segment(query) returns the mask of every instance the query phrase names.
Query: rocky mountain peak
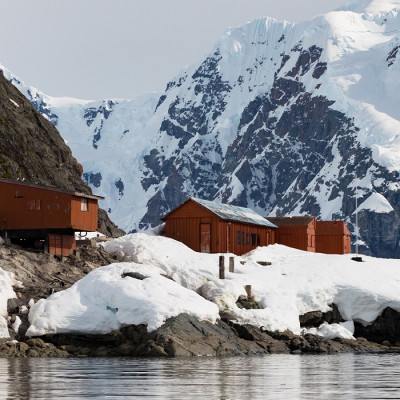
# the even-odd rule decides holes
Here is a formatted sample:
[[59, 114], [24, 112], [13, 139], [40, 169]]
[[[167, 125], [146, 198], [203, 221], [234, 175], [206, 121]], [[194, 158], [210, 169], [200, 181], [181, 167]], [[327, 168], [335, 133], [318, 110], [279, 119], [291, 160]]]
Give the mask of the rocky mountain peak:
[[201, 62], [188, 68], [169, 82], [164, 93], [127, 101], [61, 102], [42, 95], [30, 96], [24, 85], [9, 77], [48, 118], [55, 122], [83, 166], [85, 181], [107, 200], [106, 207], [118, 224], [131, 232], [157, 225], [163, 215], [191, 196], [249, 207], [264, 215], [316, 215], [320, 220], [343, 219], [354, 234], [357, 196], [360, 233], [358, 240], [362, 252], [385, 257], [400, 257], [400, 113], [397, 105], [400, 99], [399, 65], [400, 21], [396, 13], [397, 0], [365, 1], [360, 0], [332, 13], [296, 24], [262, 18], [238, 28], [228, 30]]

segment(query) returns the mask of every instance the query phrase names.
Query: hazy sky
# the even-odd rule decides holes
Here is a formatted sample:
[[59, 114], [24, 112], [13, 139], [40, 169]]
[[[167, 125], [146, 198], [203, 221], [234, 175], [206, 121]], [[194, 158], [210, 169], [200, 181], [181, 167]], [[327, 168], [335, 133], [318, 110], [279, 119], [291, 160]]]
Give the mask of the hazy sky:
[[153, 91], [163, 91], [168, 81], [186, 66], [200, 61], [211, 49], [215, 43], [228, 27], [239, 26], [258, 17], [269, 16], [294, 22], [309, 19], [313, 16], [333, 10], [346, 3], [344, 0], [106, 0], [1, 0], [0, 15], [0, 62], [27, 83], [52, 96], [67, 96], [88, 99], [117, 98], [131, 98]]

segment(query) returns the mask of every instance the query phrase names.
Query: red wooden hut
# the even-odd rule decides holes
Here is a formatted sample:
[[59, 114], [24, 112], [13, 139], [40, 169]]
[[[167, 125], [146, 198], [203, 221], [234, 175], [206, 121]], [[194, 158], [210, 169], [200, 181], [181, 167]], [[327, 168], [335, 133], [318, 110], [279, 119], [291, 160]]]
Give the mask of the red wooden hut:
[[45, 241], [48, 246], [49, 252], [56, 255], [69, 255], [76, 248], [74, 233], [78, 231], [96, 231], [98, 227], [98, 200], [103, 199], [103, 197], [74, 192], [17, 181], [0, 179], [0, 234], [11, 239], [23, 239], [27, 241]]
[[296, 216], [292, 217], [267, 217], [267, 219], [279, 228], [276, 233], [276, 243], [282, 244], [291, 247], [306, 251], [315, 252], [316, 219], [312, 216]]
[[232, 253], [241, 255], [259, 246], [264, 246], [274, 243], [276, 226], [251, 209], [204, 200], [192, 197], [162, 218], [166, 224], [166, 236], [182, 242], [195, 251], [210, 253]]
[[316, 221], [316, 251], [321, 253], [332, 254], [346, 254], [350, 253], [351, 249], [351, 234], [344, 221]]

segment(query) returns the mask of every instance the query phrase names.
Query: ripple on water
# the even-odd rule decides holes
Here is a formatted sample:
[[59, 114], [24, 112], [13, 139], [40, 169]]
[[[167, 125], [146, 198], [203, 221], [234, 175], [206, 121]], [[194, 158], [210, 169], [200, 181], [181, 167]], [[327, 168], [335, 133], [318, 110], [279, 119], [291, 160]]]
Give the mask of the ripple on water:
[[275, 400], [318, 399], [400, 399], [400, 354], [341, 354], [313, 356], [279, 355], [252, 357], [152, 359], [107, 358], [63, 359], [0, 359], [0, 399], [8, 400], [37, 399], [126, 399], [135, 398], [158, 399], [189, 399], [193, 398], [228, 399], [271, 399]]

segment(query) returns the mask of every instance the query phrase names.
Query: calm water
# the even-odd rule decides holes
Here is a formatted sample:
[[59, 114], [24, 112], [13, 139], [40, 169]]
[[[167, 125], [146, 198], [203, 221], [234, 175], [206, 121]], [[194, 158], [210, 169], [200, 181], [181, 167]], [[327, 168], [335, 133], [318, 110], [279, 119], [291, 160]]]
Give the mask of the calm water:
[[158, 399], [283, 399], [287, 400], [302, 399], [400, 399], [400, 355], [395, 354], [375, 355], [364, 355], [343, 354], [330, 356], [309, 356], [279, 355], [259, 357], [224, 358], [198, 358], [145, 360], [141, 359], [0, 359], [0, 400], [37, 399], [128, 399], [135, 398]]

